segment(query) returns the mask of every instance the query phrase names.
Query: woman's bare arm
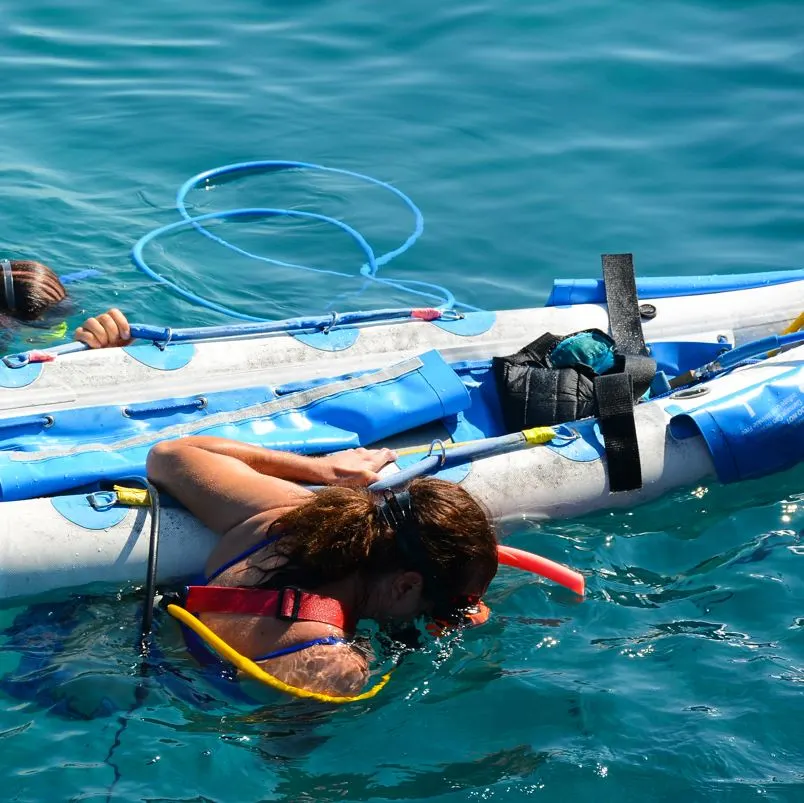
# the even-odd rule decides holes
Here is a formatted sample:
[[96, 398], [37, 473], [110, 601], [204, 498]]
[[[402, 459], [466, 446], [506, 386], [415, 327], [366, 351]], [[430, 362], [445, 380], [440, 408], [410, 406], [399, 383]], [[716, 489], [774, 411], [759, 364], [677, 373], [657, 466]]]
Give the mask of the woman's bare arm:
[[224, 534], [255, 516], [273, 511], [279, 512], [299, 504], [311, 494], [298, 483], [366, 486], [377, 478], [377, 471], [396, 457], [389, 449], [371, 450], [359, 449], [340, 452], [326, 457], [314, 458], [267, 449], [222, 438], [194, 436], [172, 441], [165, 441], [154, 446], [148, 455], [147, 468], [148, 476], [160, 487], [176, 498], [204, 524], [217, 533]]

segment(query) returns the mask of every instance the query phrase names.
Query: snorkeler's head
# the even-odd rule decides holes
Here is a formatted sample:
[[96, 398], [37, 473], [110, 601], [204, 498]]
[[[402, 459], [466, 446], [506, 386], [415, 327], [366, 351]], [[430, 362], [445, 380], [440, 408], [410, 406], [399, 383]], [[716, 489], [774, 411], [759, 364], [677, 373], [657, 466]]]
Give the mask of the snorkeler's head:
[[65, 289], [58, 277], [50, 268], [36, 261], [0, 259], [0, 309], [23, 321], [31, 321], [38, 318], [65, 298], [67, 294]]
[[378, 499], [365, 489], [329, 488], [316, 494], [310, 501], [281, 517], [277, 523], [283, 534], [278, 549], [304, 577], [305, 581], [317, 587], [358, 573], [372, 602], [363, 613], [375, 619], [407, 620], [424, 615], [443, 620], [477, 602], [496, 572], [498, 563], [496, 538], [487, 513], [469, 493], [459, 485], [433, 478], [414, 479], [407, 490]]

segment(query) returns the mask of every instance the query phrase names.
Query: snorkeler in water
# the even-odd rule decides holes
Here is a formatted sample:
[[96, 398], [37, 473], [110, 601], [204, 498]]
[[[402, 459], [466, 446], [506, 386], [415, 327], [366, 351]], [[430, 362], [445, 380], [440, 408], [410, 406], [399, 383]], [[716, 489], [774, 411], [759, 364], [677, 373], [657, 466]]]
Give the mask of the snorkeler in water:
[[[204, 576], [187, 589], [179, 619], [200, 622], [218, 639], [280, 681], [302, 690], [339, 696], [359, 694], [370, 675], [365, 655], [354, 643], [354, 627], [359, 620], [373, 620], [385, 626], [398, 626], [423, 616], [437, 623], [461, 622], [467, 610], [476, 608], [498, 568], [497, 542], [488, 514], [468, 492], [457, 484], [429, 477], [415, 479], [405, 490], [378, 496], [368, 490], [382, 467], [397, 458], [390, 449], [353, 449], [321, 457], [309, 457], [209, 436], [194, 436], [156, 443], [147, 458], [149, 479], [184, 505], [203, 524], [223, 537], [208, 559]], [[194, 629], [185, 628], [188, 649], [200, 662], [224, 664]], [[326, 486], [315, 494], [304, 485]]]
[[17, 320], [27, 322], [36, 321], [67, 297], [67, 292], [59, 278], [50, 268], [36, 261], [0, 259], [0, 312]]
[[[54, 327], [47, 317], [52, 317], [53, 311], [69, 297], [64, 284], [98, 271], [83, 271], [64, 277], [64, 282], [52, 269], [37, 261], [0, 259], [0, 331], [10, 329], [16, 321], [39, 328], [57, 328], [58, 334], [54, 337], [64, 337], [68, 328], [65, 321], [57, 322], [61, 325]], [[76, 330], [75, 339], [85, 343], [90, 348], [128, 345], [131, 341], [128, 321], [118, 309], [113, 308], [98, 316], [89, 318]]]
[[[68, 311], [65, 303], [70, 299], [65, 285], [88, 278], [100, 272], [94, 269], [86, 269], [59, 276], [49, 267], [37, 261], [0, 258], [0, 338], [20, 323], [38, 330], [43, 330], [41, 334], [27, 339], [31, 342], [59, 340], [67, 334], [68, 324], [64, 319]], [[96, 318], [90, 318], [79, 330], [86, 339], [87, 345], [93, 348], [109, 345], [108, 338], [100, 342], [92, 338], [92, 332], [99, 328], [103, 331], [103, 324], [111, 318], [115, 326], [106, 326], [114, 331], [115, 345], [125, 345], [129, 342], [128, 323], [119, 311], [114, 309]]]

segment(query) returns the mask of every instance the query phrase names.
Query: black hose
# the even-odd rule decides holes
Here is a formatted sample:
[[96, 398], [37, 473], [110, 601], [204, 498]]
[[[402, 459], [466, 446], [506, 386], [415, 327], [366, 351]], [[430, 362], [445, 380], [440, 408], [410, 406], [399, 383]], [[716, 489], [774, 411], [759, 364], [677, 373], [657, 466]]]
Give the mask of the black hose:
[[138, 483], [148, 491], [151, 519], [145, 589], [145, 598], [138, 647], [142, 661], [139, 669], [140, 679], [135, 688], [135, 698], [131, 707], [118, 719], [119, 725], [104, 761], [113, 769], [114, 776], [106, 797], [107, 803], [112, 800], [116, 787], [122, 776], [119, 768], [114, 759], [115, 750], [121, 745], [121, 737], [127, 726], [131, 716], [146, 700], [146, 691], [145, 679], [148, 673], [148, 661], [156, 592], [156, 571], [157, 571], [161, 505], [158, 491], [145, 477], [125, 478], [125, 482]]
[[158, 554], [161, 508], [159, 494], [155, 487], [146, 478], [136, 478], [145, 488], [148, 492], [150, 500], [151, 523], [146, 578], [144, 606], [140, 634], [140, 650], [143, 656], [147, 655], [148, 651], [153, 622], [154, 607], [156, 592], [156, 575], [158, 559]]

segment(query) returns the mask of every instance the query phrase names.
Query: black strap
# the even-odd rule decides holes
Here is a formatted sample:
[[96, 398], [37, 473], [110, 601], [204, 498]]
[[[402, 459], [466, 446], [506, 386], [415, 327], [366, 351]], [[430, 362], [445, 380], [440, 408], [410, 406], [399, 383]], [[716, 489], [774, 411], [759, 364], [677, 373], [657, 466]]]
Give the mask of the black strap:
[[632, 254], [604, 254], [602, 258], [603, 273], [611, 334], [616, 343], [617, 351], [621, 354], [648, 356], [648, 351], [645, 344], [641, 325]]
[[649, 388], [656, 373], [656, 362], [651, 357], [640, 355], [622, 354], [617, 353], [616, 358], [616, 365], [619, 372], [627, 374], [632, 378], [634, 402], [640, 398]]
[[609, 473], [609, 486], [612, 493], [642, 488], [641, 465], [634, 418], [634, 404], [648, 388], [656, 371], [655, 361], [649, 357], [642, 332], [632, 254], [607, 254], [602, 257], [604, 281], [610, 328], [616, 345], [617, 363], [615, 371], [595, 379], [595, 390], [601, 431], [606, 449]]
[[607, 458], [610, 490], [614, 492], [636, 489], [642, 486], [641, 466], [634, 415], [634, 388], [631, 376], [623, 372], [596, 377], [595, 390], [601, 432], [603, 436]]

